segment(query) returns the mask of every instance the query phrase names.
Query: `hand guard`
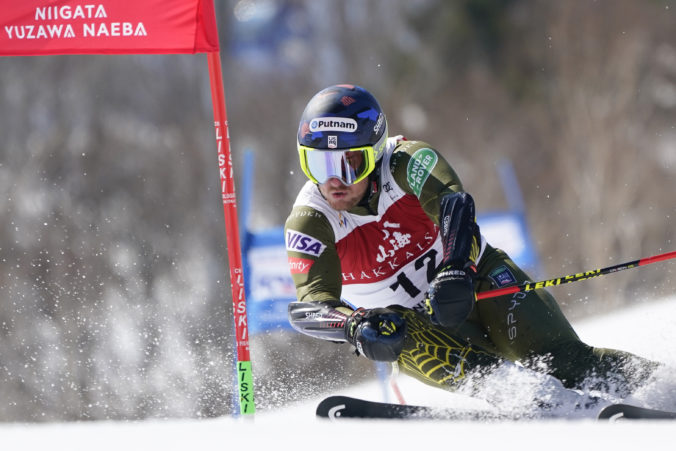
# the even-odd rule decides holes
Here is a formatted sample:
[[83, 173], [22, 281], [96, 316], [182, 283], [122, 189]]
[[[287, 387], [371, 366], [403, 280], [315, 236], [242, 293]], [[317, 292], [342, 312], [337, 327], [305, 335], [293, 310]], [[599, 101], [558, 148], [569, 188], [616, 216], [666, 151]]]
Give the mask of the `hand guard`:
[[473, 280], [476, 270], [473, 266], [464, 270], [447, 267], [441, 270], [429, 286], [426, 301], [426, 312], [434, 324], [450, 327], [455, 327], [465, 321], [471, 312], [476, 299]]
[[365, 309], [359, 308], [347, 319], [345, 327], [346, 340], [357, 348], [357, 351], [371, 360], [391, 362], [396, 361], [403, 348], [406, 328], [405, 320], [396, 313], [386, 308]]

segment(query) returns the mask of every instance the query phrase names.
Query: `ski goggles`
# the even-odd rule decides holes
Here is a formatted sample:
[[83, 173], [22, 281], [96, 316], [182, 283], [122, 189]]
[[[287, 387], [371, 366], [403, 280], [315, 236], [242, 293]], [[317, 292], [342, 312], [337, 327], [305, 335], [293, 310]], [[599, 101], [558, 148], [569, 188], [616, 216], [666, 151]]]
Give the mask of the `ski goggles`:
[[357, 183], [367, 177], [375, 168], [375, 152], [373, 146], [358, 147], [340, 150], [317, 149], [298, 145], [301, 167], [306, 176], [315, 183], [322, 184], [331, 178], [336, 178], [346, 185], [351, 185]]

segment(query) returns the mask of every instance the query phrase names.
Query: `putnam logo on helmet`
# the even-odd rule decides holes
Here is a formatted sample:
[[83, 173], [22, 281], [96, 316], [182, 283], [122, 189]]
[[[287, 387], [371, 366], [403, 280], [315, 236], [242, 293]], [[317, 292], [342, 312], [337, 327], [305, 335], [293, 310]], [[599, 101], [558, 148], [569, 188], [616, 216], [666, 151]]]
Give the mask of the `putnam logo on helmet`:
[[357, 124], [355, 120], [351, 118], [331, 117], [321, 117], [319, 118], [315, 118], [310, 121], [309, 130], [312, 132], [317, 132], [334, 131], [351, 133], [357, 131]]

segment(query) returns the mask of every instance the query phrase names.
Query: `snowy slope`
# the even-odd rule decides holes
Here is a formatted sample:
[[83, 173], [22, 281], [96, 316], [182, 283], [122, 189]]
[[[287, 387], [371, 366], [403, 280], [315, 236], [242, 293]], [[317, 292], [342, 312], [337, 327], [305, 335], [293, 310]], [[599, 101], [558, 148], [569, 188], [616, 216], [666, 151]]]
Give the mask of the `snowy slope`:
[[[349, 450], [355, 447], [414, 447], [418, 449], [470, 447], [479, 450], [505, 450], [544, 449], [550, 450], [591, 449], [620, 445], [624, 450], [639, 446], [644, 449], [668, 449], [676, 430], [676, 424], [669, 422], [596, 423], [590, 420], [526, 422], [519, 423], [417, 422], [351, 421], [338, 424], [316, 419], [314, 413], [317, 400], [275, 411], [259, 412], [254, 419], [234, 418], [132, 422], [104, 422], [34, 425], [6, 424], [0, 426], [0, 438], [3, 450], [161, 450], [250, 449], [285, 448], [323, 450], [332, 449]], [[574, 324], [582, 339], [591, 345], [623, 349], [676, 367], [675, 325], [676, 301], [675, 297], [660, 302], [647, 304]], [[429, 388], [400, 375], [397, 382], [407, 402], [470, 406], [482, 402]], [[676, 407], [676, 374], [666, 370], [652, 386], [637, 395], [637, 401]], [[340, 393], [382, 401], [383, 395], [379, 382], [373, 382]]]

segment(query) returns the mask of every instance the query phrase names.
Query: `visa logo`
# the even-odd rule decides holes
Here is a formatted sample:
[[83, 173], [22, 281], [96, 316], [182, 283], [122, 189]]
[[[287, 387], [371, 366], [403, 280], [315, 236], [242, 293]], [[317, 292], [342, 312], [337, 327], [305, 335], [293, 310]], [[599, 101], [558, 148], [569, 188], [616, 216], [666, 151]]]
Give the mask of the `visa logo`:
[[308, 254], [316, 257], [320, 256], [326, 247], [325, 245], [315, 238], [297, 231], [291, 230], [287, 230], [286, 239], [286, 247], [287, 251], [293, 251]]

